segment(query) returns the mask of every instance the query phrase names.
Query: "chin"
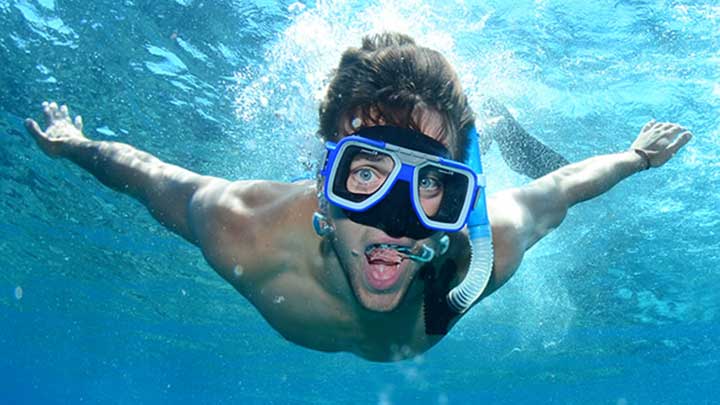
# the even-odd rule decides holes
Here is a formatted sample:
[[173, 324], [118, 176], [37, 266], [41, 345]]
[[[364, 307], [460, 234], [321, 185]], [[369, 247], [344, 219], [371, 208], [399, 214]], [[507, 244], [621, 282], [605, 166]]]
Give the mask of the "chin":
[[370, 311], [384, 313], [391, 312], [397, 308], [401, 300], [400, 294], [391, 297], [383, 296], [367, 296], [371, 294], [359, 294], [359, 301], [364, 308]]
[[409, 280], [401, 280], [392, 288], [382, 291], [376, 291], [366, 285], [361, 281], [355, 285], [355, 295], [362, 306], [369, 311], [378, 312], [390, 312], [396, 309], [400, 304], [408, 288]]

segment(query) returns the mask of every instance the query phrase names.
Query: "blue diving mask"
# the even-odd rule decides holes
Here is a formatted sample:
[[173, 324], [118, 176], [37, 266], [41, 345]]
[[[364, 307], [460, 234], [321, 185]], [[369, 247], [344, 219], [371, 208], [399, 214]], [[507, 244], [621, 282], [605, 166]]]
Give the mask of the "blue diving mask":
[[335, 143], [326, 142], [326, 156], [322, 172], [325, 179], [324, 194], [329, 202], [343, 209], [346, 216], [354, 222], [380, 229], [393, 237], [427, 238], [437, 231], [456, 232], [465, 227], [481, 188], [485, 186], [484, 177], [467, 165], [450, 159], [450, 153], [441, 143], [422, 133], [408, 128], [385, 126], [365, 127]]

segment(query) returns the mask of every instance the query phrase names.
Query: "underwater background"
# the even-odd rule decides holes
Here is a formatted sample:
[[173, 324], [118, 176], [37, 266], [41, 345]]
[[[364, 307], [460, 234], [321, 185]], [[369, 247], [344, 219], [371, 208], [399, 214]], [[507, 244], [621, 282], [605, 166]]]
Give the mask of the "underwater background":
[[[720, 3], [713, 1], [548, 0], [492, 1], [320, 1], [314, 2], [215, 0], [0, 0], [0, 403], [239, 403], [312, 404], [495, 403], [699, 404], [720, 402], [720, 73]], [[505, 287], [475, 307], [438, 346], [416, 359], [390, 364], [370, 363], [352, 355], [314, 352], [289, 343], [270, 328], [245, 299], [211, 270], [197, 249], [159, 226], [138, 202], [107, 189], [70, 162], [46, 158], [23, 128], [23, 117], [40, 118], [43, 99], [67, 103], [74, 114], [82, 114], [88, 137], [127, 143], [196, 172], [233, 179], [289, 180], [313, 175], [317, 156], [317, 106], [329, 73], [347, 46], [359, 46], [362, 34], [392, 29], [413, 35], [419, 44], [442, 51], [456, 68], [475, 108], [484, 94], [502, 101], [529, 132], [573, 161], [627, 149], [644, 123], [652, 118], [683, 123], [696, 137], [665, 167], [632, 176], [601, 197], [573, 208], [562, 226], [528, 252], [518, 273]], [[491, 192], [529, 182], [509, 169], [494, 145], [484, 162]]]

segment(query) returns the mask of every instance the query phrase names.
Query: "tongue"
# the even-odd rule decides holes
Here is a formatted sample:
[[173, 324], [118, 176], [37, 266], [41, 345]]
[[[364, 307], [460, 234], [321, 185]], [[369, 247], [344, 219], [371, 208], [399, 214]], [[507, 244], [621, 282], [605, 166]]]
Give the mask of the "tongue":
[[401, 272], [400, 266], [403, 260], [403, 255], [393, 249], [378, 248], [371, 251], [366, 254], [367, 260], [367, 265], [365, 268], [366, 279], [373, 288], [377, 290], [386, 290], [390, 288], [396, 283], [400, 276]]

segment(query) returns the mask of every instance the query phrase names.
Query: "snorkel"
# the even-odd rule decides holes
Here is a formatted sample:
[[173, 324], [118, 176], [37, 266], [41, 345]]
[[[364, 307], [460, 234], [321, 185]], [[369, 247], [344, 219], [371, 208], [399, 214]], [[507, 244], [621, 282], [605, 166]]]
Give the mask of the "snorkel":
[[470, 214], [467, 225], [469, 232], [469, 240], [471, 248], [471, 260], [467, 274], [461, 283], [451, 290], [447, 296], [447, 302], [451, 310], [459, 314], [464, 313], [472, 304], [478, 300], [485, 289], [491, 277], [493, 264], [493, 250], [491, 230], [487, 213], [485, 189], [486, 185], [485, 176], [483, 175], [481, 157], [478, 142], [478, 133], [473, 125], [468, 132], [469, 141], [466, 164], [472, 168], [477, 174], [478, 190], [473, 209]]

